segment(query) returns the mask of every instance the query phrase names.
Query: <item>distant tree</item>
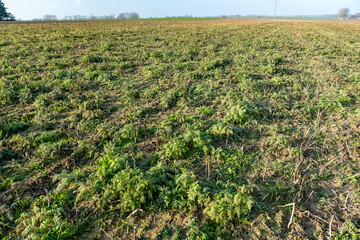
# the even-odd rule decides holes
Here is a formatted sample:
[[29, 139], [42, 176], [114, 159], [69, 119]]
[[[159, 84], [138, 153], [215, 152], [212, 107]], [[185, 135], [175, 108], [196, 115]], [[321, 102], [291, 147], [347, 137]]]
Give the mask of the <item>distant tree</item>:
[[355, 20], [357, 19], [357, 15], [351, 15], [350, 14], [349, 19], [354, 20]]
[[82, 16], [78, 15], [74, 15], [72, 19], [75, 20], [82, 20]]
[[107, 15], [106, 14], [105, 19], [110, 20], [115, 19], [115, 14], [109, 14], [111, 15]]
[[44, 15], [43, 20], [46, 21], [56, 21], [57, 19], [56, 15]]
[[125, 13], [120, 13], [117, 18], [120, 19], [126, 19]]
[[7, 9], [2, 1], [3, 0], [0, 0], [0, 21], [15, 21], [15, 16], [12, 14], [8, 12], [7, 13]]
[[350, 9], [348, 8], [343, 8], [339, 10], [338, 17], [341, 19], [348, 18], [350, 13]]
[[139, 19], [139, 14], [134, 12], [130, 12], [132, 13], [129, 13], [129, 19]]
[[127, 12], [125, 13], [120, 13], [117, 17], [117, 19], [139, 19], [139, 14], [134, 12], [127, 13]]
[[15, 16], [11, 13], [9, 13], [8, 21], [16, 21], [16, 20]]
[[69, 21], [73, 20], [73, 17], [71, 16], [66, 16], [65, 15], [64, 20]]

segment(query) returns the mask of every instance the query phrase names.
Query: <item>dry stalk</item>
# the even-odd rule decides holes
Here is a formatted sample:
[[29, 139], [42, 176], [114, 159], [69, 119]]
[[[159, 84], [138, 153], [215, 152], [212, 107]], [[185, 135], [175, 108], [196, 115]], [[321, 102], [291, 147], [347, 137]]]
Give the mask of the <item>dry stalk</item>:
[[117, 232], [123, 228], [125, 224], [127, 224], [132, 216], [138, 212], [140, 211], [141, 213], [145, 212], [141, 209], [138, 209], [134, 210], [130, 215], [129, 213], [128, 218], [127, 216], [124, 222], [123, 222], [121, 226], [115, 229], [115, 232]]
[[305, 176], [303, 176], [302, 181], [300, 185], [300, 187], [297, 195], [298, 199], [298, 204], [301, 200], [301, 192], [303, 188], [304, 182], [305, 184]]
[[333, 215], [329, 224], [329, 236], [331, 240], [332, 237], [332, 224], [334, 217]]
[[313, 189], [309, 196], [305, 202], [305, 203], [309, 200], [310, 200], [314, 192], [314, 191]]
[[211, 167], [210, 169], [211, 162], [211, 158], [209, 157], [207, 161], [207, 169], [208, 167], [207, 174], [208, 172], [207, 180], [210, 181]]
[[270, 228], [265, 224], [264, 219], [262, 222], [269, 232], [272, 232]]
[[245, 138], [245, 136], [242, 140], [242, 144], [241, 151], [244, 152], [245, 144], [246, 146]]
[[288, 228], [289, 230], [292, 223], [295, 209], [295, 203], [291, 204], [293, 205], [291, 217], [288, 225]]
[[289, 229], [293, 221], [293, 218], [295, 210], [295, 202], [293, 203], [291, 203], [280, 207], [285, 207], [292, 206], [292, 211], [290, 219], [288, 225], [288, 229]]
[[340, 209], [342, 210], [346, 210], [347, 208], [347, 204], [350, 194], [350, 193], [349, 191], [345, 200], [344, 206], [345, 207]]
[[133, 161], [133, 167], [135, 171], [136, 168], [136, 160], [134, 156], [135, 155], [131, 155], [131, 157]]
[[320, 168], [319, 175], [321, 174], [324, 169], [325, 171], [325, 168], [333, 162], [338, 159], [339, 156], [336, 157], [332, 160], [326, 164], [322, 167]]
[[112, 240], [114, 240], [114, 238], [108, 234], [105, 230], [101, 228], [101, 231], [104, 233], [106, 233], [104, 234]]
[[144, 132], [145, 138], [147, 138], [147, 133], [146, 128], [147, 130], [147, 124], [146, 124], [148, 116], [147, 114], [143, 122]]
[[305, 211], [300, 213], [305, 214], [306, 214], [310, 215], [319, 220], [327, 224], [329, 224], [329, 222], [318, 216], [314, 214], [313, 214], [309, 211]]
[[359, 142], [356, 142], [354, 148], [353, 152], [355, 152], [353, 154], [355, 159], [357, 156], [356, 151], [358, 143]]
[[298, 181], [297, 178], [299, 167], [301, 163], [301, 161], [296, 167], [294, 171], [293, 177], [294, 177], [293, 181], [295, 184], [298, 183], [299, 179]]
[[134, 141], [135, 145], [137, 143], [138, 133], [138, 125], [141, 123], [137, 122], [135, 123], [134, 124], [136, 129], [135, 134]]
[[156, 151], [160, 150], [159, 149], [159, 126], [157, 126], [156, 139]]
[[359, 173], [357, 174], [356, 174], [347, 178], [343, 179], [346, 180], [359, 176], [360, 176], [360, 173]]
[[47, 189], [45, 189], [46, 196], [48, 204], [48, 207], [50, 207], [50, 198], [49, 193]]
[[210, 170], [211, 172], [210, 167], [210, 163], [211, 159], [210, 157], [206, 157], [205, 160], [205, 174], [207, 174], [207, 181], [210, 181]]

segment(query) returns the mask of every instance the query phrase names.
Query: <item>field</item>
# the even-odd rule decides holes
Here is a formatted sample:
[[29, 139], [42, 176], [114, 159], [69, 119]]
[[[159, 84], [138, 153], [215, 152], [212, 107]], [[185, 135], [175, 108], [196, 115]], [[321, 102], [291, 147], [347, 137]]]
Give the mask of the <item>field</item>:
[[360, 24], [348, 22], [317, 22], [223, 19], [192, 21], [119, 21], [31, 23], [0, 24], [0, 239], [179, 239], [360, 239]]

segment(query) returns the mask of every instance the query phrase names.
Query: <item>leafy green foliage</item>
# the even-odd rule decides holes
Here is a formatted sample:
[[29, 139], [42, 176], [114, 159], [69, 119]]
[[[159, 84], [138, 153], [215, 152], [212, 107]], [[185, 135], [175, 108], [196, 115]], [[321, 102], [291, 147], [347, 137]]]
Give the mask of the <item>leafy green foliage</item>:
[[148, 181], [144, 178], [143, 174], [138, 171], [130, 169], [131, 170], [124, 170], [117, 174], [113, 177], [111, 183], [106, 187], [100, 200], [104, 204], [110, 204], [115, 201], [120, 202], [115, 206], [125, 211], [133, 211], [136, 209], [140, 208], [145, 204], [149, 202], [152, 198], [152, 191], [151, 186]]
[[6, 122], [0, 123], [0, 136], [7, 136], [10, 134], [16, 133], [25, 130], [27, 127], [28, 129], [29, 124], [25, 122], [17, 122], [16, 121], [7, 123]]
[[179, 137], [177, 138], [172, 139], [165, 145], [164, 146], [163, 155], [167, 158], [176, 160], [179, 159], [184, 158], [189, 151], [189, 148], [187, 147], [187, 143], [184, 138]]
[[241, 186], [235, 191], [231, 191], [231, 189], [227, 189], [218, 193], [214, 195], [214, 200], [210, 202], [208, 207], [205, 210], [206, 214], [208, 215], [210, 219], [214, 220], [218, 223], [222, 223], [226, 224], [236, 218], [243, 218], [250, 213], [254, 202], [252, 198], [246, 192], [247, 190], [245, 186]]
[[103, 58], [99, 56], [90, 55], [86, 55], [88, 56], [84, 56], [82, 59], [82, 62], [87, 63], [101, 63], [103, 60]]
[[44, 196], [39, 198], [33, 205], [30, 212], [24, 212], [16, 221], [18, 224], [16, 230], [21, 236], [27, 239], [65, 239], [76, 239], [78, 235], [81, 224], [68, 222], [67, 218], [66, 205], [73, 203], [73, 196], [69, 191], [49, 195], [46, 199]]
[[347, 239], [358, 240], [360, 235], [360, 226], [355, 224], [355, 223], [348, 220], [341, 226], [339, 233], [336, 233], [335, 235], [335, 239], [341, 240], [343, 239]]
[[55, 238], [60, 239], [75, 239], [74, 235], [77, 231], [77, 227], [72, 226], [63, 220], [61, 214], [58, 209], [48, 210], [44, 208], [34, 207], [31, 212], [20, 217], [19, 220], [20, 221], [18, 231], [21, 232], [21, 236], [25, 237], [28, 239], [53, 239]]
[[[279, 23], [266, 20], [217, 19], [206, 21], [130, 21], [76, 22], [17, 24], [2, 24], [0, 30], [0, 118], [0, 239], [80, 239], [93, 237], [170, 239], [251, 239], [279, 237], [305, 239], [329, 237], [328, 221], [334, 216], [332, 234], [340, 239], [353, 238], [358, 235], [358, 215], [355, 210], [359, 202], [359, 149], [360, 85], [358, 40], [359, 24], [333, 22], [287, 22]], [[281, 207], [296, 202], [291, 227], [286, 227], [290, 220], [289, 207]], [[339, 202], [344, 202], [348, 196], [347, 209], [339, 208]]]
[[199, 182], [195, 180], [195, 177], [193, 173], [189, 173], [185, 170], [183, 170], [182, 173], [176, 176], [173, 182], [168, 182], [165, 186], [161, 186], [158, 191], [159, 191], [159, 201], [165, 204], [166, 208], [175, 209], [182, 209], [192, 211], [194, 211], [200, 207], [201, 208], [209, 199], [209, 194], [208, 190], [200, 186]]
[[227, 113], [224, 119], [225, 122], [228, 122], [236, 124], [244, 124], [251, 116], [251, 112], [247, 108], [246, 106], [236, 105], [234, 106], [232, 106]]
[[165, 144], [162, 152], [162, 156], [174, 160], [178, 160], [184, 158], [190, 154], [190, 152], [195, 152], [192, 150], [197, 150], [196, 152], [207, 155], [211, 153], [214, 149], [212, 145], [212, 140], [207, 134], [202, 132], [199, 130], [189, 130], [181, 135], [172, 139], [167, 143]]

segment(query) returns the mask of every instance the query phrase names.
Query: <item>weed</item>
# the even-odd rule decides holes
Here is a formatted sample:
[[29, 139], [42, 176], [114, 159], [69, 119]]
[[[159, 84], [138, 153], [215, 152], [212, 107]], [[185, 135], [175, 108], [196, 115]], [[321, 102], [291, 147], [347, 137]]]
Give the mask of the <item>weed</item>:
[[[333, 215], [331, 237], [341, 239], [358, 238], [359, 170], [359, 103], [360, 81], [358, 53], [359, 24], [328, 22], [287, 22], [279, 23], [266, 20], [217, 19], [202, 21], [177, 21], [118, 21], [1, 24], [0, 33], [4, 40], [0, 40], [0, 178], [1, 200], [0, 213], [0, 239], [77, 239], [92, 236], [116, 238], [200, 239], [267, 238], [271, 237], [308, 239], [329, 237], [329, 224]], [[289, 212], [289, 203], [294, 205], [294, 213]]]

